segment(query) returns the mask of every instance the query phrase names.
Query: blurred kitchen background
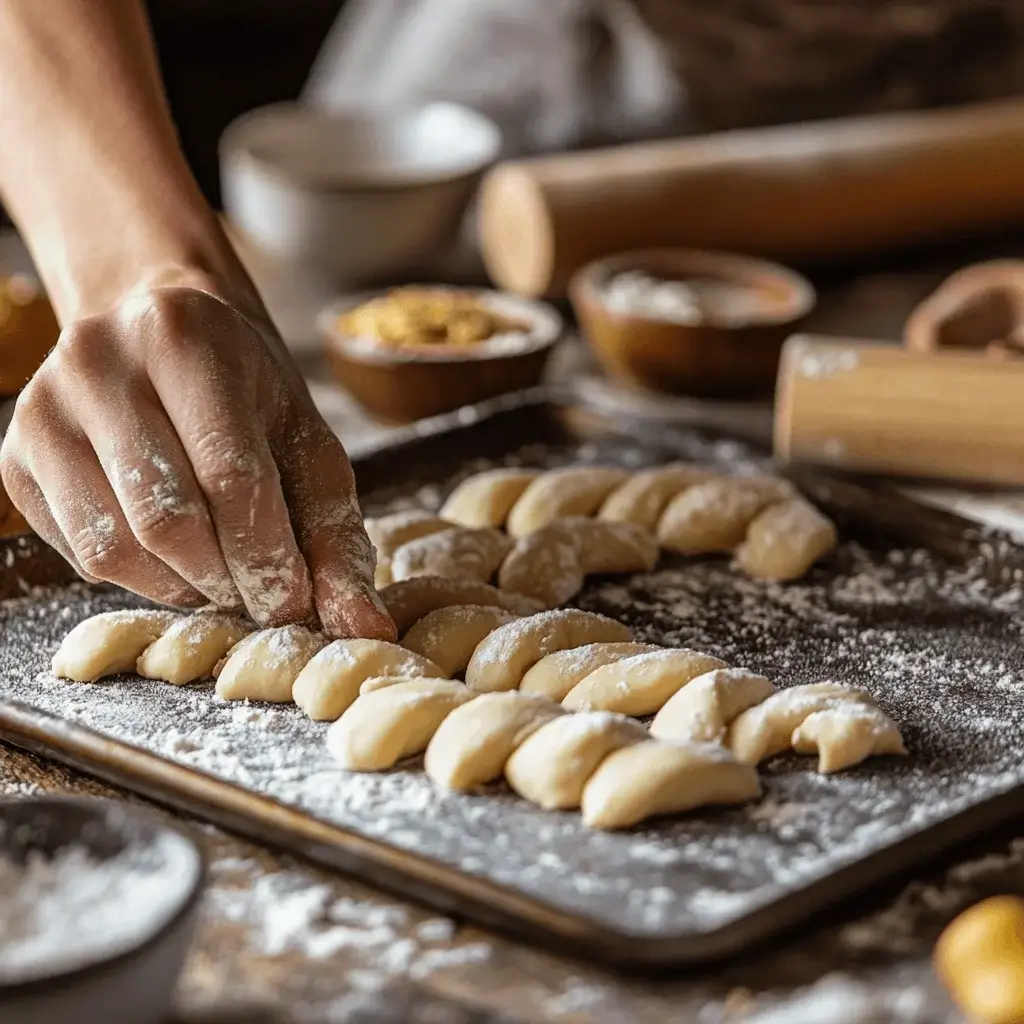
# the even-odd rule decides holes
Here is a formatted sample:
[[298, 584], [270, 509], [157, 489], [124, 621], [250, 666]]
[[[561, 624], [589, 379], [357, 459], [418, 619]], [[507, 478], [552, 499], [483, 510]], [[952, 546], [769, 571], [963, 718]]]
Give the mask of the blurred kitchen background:
[[[351, 398], [339, 363], [332, 377], [324, 357], [323, 310], [365, 288], [420, 281], [487, 285], [470, 197], [482, 171], [501, 160], [740, 129], [995, 101], [1024, 94], [1024, 2], [1010, 0], [148, 0], [168, 93], [185, 150], [204, 192], [218, 209], [228, 204], [227, 226], [284, 336], [300, 358], [324, 413], [354, 451], [388, 437], [392, 428]], [[948, 273], [972, 261], [1024, 254], [1022, 217], [1005, 226], [990, 209], [975, 232], [969, 216], [946, 235], [821, 259], [786, 258], [817, 288], [817, 304], [800, 329], [822, 334], [899, 342], [908, 316]], [[555, 302], [571, 329], [546, 370], [546, 379], [589, 386], [594, 397], [657, 415], [694, 416], [768, 442], [771, 434], [771, 402], [702, 401], [619, 387], [573, 332], [573, 311], [562, 287], [517, 289]], [[345, 205], [321, 206], [315, 179], [299, 214], [269, 185], [249, 181], [254, 164], [225, 159], [232, 146], [247, 159], [292, 146], [290, 155], [270, 157], [309, 183], [330, 163], [361, 147], [369, 155], [364, 166], [343, 168]], [[296, 135], [288, 124], [238, 130], [237, 119], [248, 112], [286, 100], [334, 117], [355, 109], [387, 126], [372, 137], [352, 125], [314, 156], [308, 146], [330, 134], [312, 120]], [[417, 203], [385, 210], [381, 193], [412, 196], [422, 176], [445, 178], [444, 160], [464, 171], [463, 194], [424, 191]], [[465, 113], [392, 126], [389, 111], [412, 110], [435, 100], [471, 108]], [[9, 227], [0, 238], [0, 274], [27, 269], [25, 255]], [[405, 238], [419, 252], [415, 262], [390, 252]], [[402, 135], [410, 164], [384, 152]], [[224, 195], [224, 181], [235, 176], [238, 196]], [[371, 270], [365, 276], [351, 271], [361, 259]], [[813, 131], [800, 145], [815, 148]], [[1024, 105], [1018, 135], [1024, 141]]]

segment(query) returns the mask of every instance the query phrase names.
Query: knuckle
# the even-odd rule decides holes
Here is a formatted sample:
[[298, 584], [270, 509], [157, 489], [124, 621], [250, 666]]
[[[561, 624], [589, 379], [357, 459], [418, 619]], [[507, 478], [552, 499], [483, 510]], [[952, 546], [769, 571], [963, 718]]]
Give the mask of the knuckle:
[[102, 327], [92, 321], [86, 320], [71, 324], [62, 331], [57, 344], [50, 357], [53, 367], [57, 372], [68, 371], [77, 375], [87, 375], [102, 368], [107, 357], [106, 335]]
[[112, 515], [101, 515], [80, 529], [71, 539], [72, 548], [80, 565], [85, 572], [98, 579], [113, 581], [115, 573], [131, 563], [134, 556], [134, 547], [118, 529]]
[[186, 546], [195, 535], [196, 523], [199, 513], [198, 508], [182, 505], [165, 505], [151, 495], [129, 501], [126, 508], [126, 514], [135, 536], [146, 550], [156, 554]]
[[227, 494], [235, 491], [250, 490], [270, 482], [274, 474], [271, 468], [261, 459], [253, 448], [238, 437], [225, 432], [209, 432], [195, 444], [192, 455], [193, 465], [198, 482], [205, 493], [216, 496]]

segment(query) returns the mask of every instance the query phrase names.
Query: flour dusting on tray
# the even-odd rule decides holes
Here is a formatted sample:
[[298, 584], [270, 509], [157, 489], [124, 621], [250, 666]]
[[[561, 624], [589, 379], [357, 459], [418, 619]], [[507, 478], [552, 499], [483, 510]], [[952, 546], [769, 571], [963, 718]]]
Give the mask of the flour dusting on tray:
[[[624, 580], [592, 579], [575, 604], [628, 622], [639, 641], [694, 648], [750, 668], [785, 686], [829, 679], [866, 688], [902, 729], [911, 757], [877, 760], [829, 777], [814, 773], [814, 759], [785, 754], [764, 765], [765, 798], [752, 806], [702, 812], [615, 835], [587, 830], [576, 813], [550, 813], [528, 805], [499, 783], [472, 794], [450, 794], [433, 786], [416, 760], [384, 774], [350, 774], [334, 765], [323, 744], [326, 725], [310, 721], [295, 707], [220, 702], [208, 684], [181, 688], [127, 677], [89, 685], [58, 681], [48, 671], [49, 658], [67, 629], [90, 614], [135, 603], [124, 594], [72, 587], [0, 604], [0, 695], [42, 708], [162, 756], [244, 786], [330, 822], [480, 876], [637, 938], [696, 937], [721, 928], [771, 903], [795, 899], [813, 881], [982, 800], [1024, 783], [1022, 593], [1019, 581], [1002, 582], [981, 557], [967, 566], [946, 565], [925, 551], [872, 549], [849, 540], [798, 584], [764, 584], [743, 577], [722, 560], [665, 560], [657, 570]], [[657, 457], [639, 447], [590, 445], [559, 449], [525, 448], [507, 463], [562, 464], [584, 460], [635, 466]], [[430, 489], [425, 477], [363, 497], [370, 514], [439, 502], [450, 487], [453, 468], [424, 467], [442, 486]], [[687, 456], [705, 462], [720, 452], [694, 444]], [[459, 466], [460, 477], [490, 464]]]

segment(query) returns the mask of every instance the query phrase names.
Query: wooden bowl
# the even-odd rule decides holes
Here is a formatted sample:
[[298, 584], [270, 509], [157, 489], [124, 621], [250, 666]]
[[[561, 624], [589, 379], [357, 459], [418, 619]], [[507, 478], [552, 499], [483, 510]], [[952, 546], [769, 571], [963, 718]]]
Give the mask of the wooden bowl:
[[33, 280], [20, 275], [0, 278], [0, 396], [12, 396], [20, 390], [39, 367], [58, 340], [60, 329], [50, 303]]
[[[655, 249], [618, 254], [586, 265], [570, 280], [570, 297], [585, 338], [610, 376], [628, 385], [644, 389], [698, 397], [747, 398], [772, 393], [782, 345], [813, 307], [816, 295], [810, 283], [798, 273], [775, 263], [727, 253], [674, 249]], [[608, 307], [604, 288], [620, 273], [635, 269], [666, 280], [704, 279], [742, 286], [764, 295], [763, 307], [741, 321], [716, 323], [709, 319], [694, 323], [674, 321], [652, 312], [622, 312]]]
[[320, 315], [320, 326], [335, 376], [346, 391], [369, 413], [383, 422], [402, 424], [445, 413], [514, 391], [527, 389], [538, 384], [555, 343], [560, 339], [565, 325], [557, 312], [546, 304], [492, 291], [478, 291], [475, 296], [502, 315], [530, 325], [520, 343], [482, 342], [463, 348], [444, 346], [428, 349], [392, 349], [341, 333], [337, 322], [340, 316], [365, 301], [367, 296], [329, 305]]

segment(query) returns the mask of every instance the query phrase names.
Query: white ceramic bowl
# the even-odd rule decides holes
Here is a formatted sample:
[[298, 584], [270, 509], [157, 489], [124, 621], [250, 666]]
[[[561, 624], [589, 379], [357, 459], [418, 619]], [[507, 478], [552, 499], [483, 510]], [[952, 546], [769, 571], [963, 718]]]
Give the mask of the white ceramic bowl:
[[313, 273], [329, 277], [339, 286], [363, 285], [415, 269], [422, 258], [452, 242], [482, 172], [499, 156], [501, 132], [489, 119], [463, 106], [434, 103], [410, 109], [355, 109], [327, 114], [290, 103], [254, 109], [233, 122], [222, 135], [220, 155], [223, 199], [228, 218], [257, 245], [278, 258], [307, 267]]

